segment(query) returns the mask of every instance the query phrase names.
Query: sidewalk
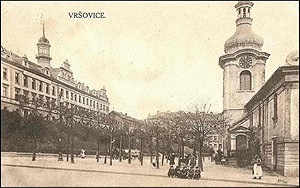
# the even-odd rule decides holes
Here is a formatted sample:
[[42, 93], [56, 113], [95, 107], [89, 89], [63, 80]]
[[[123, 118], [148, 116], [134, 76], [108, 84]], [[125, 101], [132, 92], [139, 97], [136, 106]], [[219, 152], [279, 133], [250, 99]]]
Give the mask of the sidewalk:
[[[119, 163], [118, 159], [113, 161], [113, 166], [109, 166], [109, 159], [107, 159], [107, 164], [103, 164], [104, 159], [103, 156], [97, 164], [95, 157], [90, 157], [83, 159], [79, 158], [75, 158], [75, 163], [66, 162], [66, 158], [62, 161], [57, 161], [57, 156], [52, 156], [44, 157], [38, 156], [36, 161], [31, 161], [31, 157], [27, 155], [20, 156], [3, 154], [1, 152], [1, 166], [11, 166], [18, 167], [16, 166], [31, 168], [38, 168], [59, 170], [78, 171], [118, 174], [141, 176], [149, 176], [163, 178], [168, 178], [167, 173], [169, 165], [166, 163], [158, 169], [152, 166], [149, 158], [145, 158], [143, 167], [141, 166], [138, 160], [132, 160], [132, 164], [128, 164], [128, 160]], [[299, 178], [294, 178], [284, 177], [276, 174], [264, 173], [262, 180], [252, 179], [251, 169], [242, 168], [238, 168], [216, 165], [212, 162], [205, 162], [201, 180], [205, 181], [245, 183], [250, 183], [259, 186], [299, 186]]]

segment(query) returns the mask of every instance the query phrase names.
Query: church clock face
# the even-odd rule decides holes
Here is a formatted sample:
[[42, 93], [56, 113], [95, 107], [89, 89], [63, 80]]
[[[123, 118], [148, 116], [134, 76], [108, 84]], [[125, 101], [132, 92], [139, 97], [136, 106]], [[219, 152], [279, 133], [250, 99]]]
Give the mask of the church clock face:
[[242, 68], [249, 68], [252, 64], [252, 58], [249, 56], [244, 56], [240, 58], [239, 61], [239, 66]]

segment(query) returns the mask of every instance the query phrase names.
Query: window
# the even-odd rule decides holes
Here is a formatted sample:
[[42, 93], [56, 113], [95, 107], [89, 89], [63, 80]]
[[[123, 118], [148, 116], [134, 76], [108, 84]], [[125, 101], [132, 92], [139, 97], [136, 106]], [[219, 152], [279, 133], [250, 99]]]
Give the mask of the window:
[[246, 8], [243, 8], [243, 17], [246, 17]]
[[93, 101], [93, 108], [95, 108], [95, 101]]
[[83, 97], [83, 104], [85, 104], [85, 97]]
[[60, 95], [62, 98], [64, 95], [64, 90], [65, 89], [61, 88], [59, 96]]
[[20, 74], [16, 72], [15, 75], [15, 83], [17, 84], [21, 83], [19, 81], [19, 78]]
[[41, 80], [39, 83], [39, 91], [42, 92], [43, 92], [43, 84]]
[[86, 100], [86, 104], [88, 105], [88, 97]]
[[90, 100], [90, 105], [92, 108], [92, 100]]
[[46, 93], [49, 94], [49, 84], [46, 84]]
[[7, 68], [3, 68], [3, 79], [6, 80], [7, 80]]
[[24, 75], [24, 84], [23, 82], [24, 86], [24, 87], [28, 87], [28, 76]]
[[69, 93], [66, 89], [66, 98], [69, 99]]
[[73, 92], [71, 92], [71, 100], [73, 100]]
[[15, 89], [15, 99], [18, 100], [18, 97], [20, 93], [20, 89], [16, 88]]
[[109, 112], [109, 108], [110, 107], [106, 106], [106, 111]]
[[77, 102], [77, 95], [76, 93], [74, 97], [76, 102]]
[[97, 101], [97, 109], [99, 109], [99, 103]]
[[36, 80], [32, 78], [32, 89], [35, 90], [36, 88]]
[[102, 110], [102, 104], [100, 104], [100, 110]]
[[240, 90], [251, 90], [251, 75], [250, 71], [244, 70], [246, 71], [242, 71], [240, 74]]
[[81, 103], [81, 96], [79, 96], [79, 103]]
[[55, 96], [55, 86], [52, 86], [52, 95]]
[[7, 85], [3, 85], [2, 89], [3, 87], [3, 94], [1, 94], [5, 97], [8, 97], [8, 86]]

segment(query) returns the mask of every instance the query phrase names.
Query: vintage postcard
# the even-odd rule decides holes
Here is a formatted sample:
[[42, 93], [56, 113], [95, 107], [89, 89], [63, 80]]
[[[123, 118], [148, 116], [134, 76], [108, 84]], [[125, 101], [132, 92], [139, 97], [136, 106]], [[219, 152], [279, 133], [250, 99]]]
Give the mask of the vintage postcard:
[[129, 1], [15, 1], [1, 1], [1, 186], [8, 187], [22, 186], [75, 187], [266, 187], [299, 186], [299, 2], [285, 1]]

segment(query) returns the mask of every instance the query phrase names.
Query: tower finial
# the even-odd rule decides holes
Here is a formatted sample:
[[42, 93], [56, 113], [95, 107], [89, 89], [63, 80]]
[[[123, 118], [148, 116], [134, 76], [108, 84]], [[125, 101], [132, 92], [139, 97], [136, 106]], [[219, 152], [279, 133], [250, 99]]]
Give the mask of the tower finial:
[[45, 39], [45, 31], [44, 24], [44, 20], [43, 22], [43, 36]]

